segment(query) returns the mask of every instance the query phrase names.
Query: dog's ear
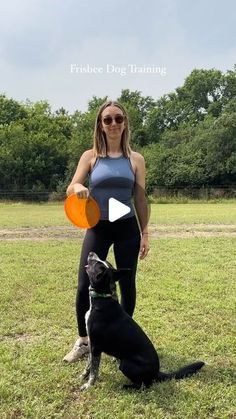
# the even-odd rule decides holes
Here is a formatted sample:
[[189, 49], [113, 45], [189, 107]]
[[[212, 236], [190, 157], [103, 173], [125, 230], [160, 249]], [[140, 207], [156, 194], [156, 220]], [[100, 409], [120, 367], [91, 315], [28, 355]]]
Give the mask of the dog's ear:
[[113, 278], [115, 282], [120, 280], [125, 274], [126, 273], [129, 271], [131, 271], [131, 268], [121, 268], [117, 269], [113, 269], [113, 274], [112, 272]]

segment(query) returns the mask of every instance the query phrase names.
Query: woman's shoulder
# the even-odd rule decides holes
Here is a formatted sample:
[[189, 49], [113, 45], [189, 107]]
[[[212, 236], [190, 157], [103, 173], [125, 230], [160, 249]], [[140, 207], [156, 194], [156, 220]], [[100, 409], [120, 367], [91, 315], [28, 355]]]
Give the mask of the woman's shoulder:
[[130, 158], [136, 163], [139, 164], [144, 162], [144, 158], [141, 153], [131, 150]]
[[133, 169], [133, 171], [135, 174], [135, 175], [142, 169], [145, 164], [144, 157], [139, 153], [135, 151], [131, 150], [130, 157], [131, 164]]
[[84, 151], [81, 157], [82, 158], [88, 162], [91, 163], [91, 162], [94, 158], [96, 161], [95, 153], [94, 155], [94, 151], [93, 149], [89, 149], [85, 151]]
[[82, 155], [84, 158], [88, 159], [92, 158], [94, 154], [93, 149], [89, 149], [85, 151], [84, 151]]
[[89, 173], [93, 167], [94, 164], [96, 160], [96, 157], [94, 157], [94, 153], [93, 149], [89, 149], [85, 151], [84, 151], [81, 156], [81, 161], [83, 161], [88, 167]]
[[91, 172], [97, 159], [97, 157], [95, 156], [93, 148], [89, 148], [91, 149], [84, 151], [83, 156], [85, 160], [86, 158], [87, 163], [89, 166], [89, 172]]

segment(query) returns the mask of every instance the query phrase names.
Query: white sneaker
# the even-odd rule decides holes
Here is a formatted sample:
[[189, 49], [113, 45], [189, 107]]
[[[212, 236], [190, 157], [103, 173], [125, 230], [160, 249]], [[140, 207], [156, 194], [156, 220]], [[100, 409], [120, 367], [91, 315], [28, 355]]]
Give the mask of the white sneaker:
[[77, 339], [73, 348], [63, 359], [63, 361], [68, 363], [72, 363], [77, 361], [85, 355], [89, 353], [89, 344], [82, 343], [80, 339]]

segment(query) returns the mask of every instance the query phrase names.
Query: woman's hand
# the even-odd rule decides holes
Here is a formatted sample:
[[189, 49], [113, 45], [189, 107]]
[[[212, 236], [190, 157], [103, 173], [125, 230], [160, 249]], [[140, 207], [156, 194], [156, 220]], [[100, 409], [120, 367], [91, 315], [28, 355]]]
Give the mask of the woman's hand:
[[88, 188], [87, 188], [81, 184], [77, 183], [76, 183], [73, 185], [74, 193], [76, 193], [79, 198], [85, 198], [85, 199], [89, 197], [89, 192]]
[[149, 250], [150, 250], [148, 236], [147, 234], [143, 234], [141, 238], [140, 244], [140, 248], [139, 257], [140, 259], [144, 259], [147, 255]]

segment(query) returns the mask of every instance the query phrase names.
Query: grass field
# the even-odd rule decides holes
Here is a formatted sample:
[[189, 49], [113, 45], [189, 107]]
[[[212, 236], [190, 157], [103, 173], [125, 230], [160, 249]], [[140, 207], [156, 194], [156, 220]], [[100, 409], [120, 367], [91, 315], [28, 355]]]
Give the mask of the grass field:
[[[1, 317], [0, 346], [1, 362], [0, 385], [0, 418], [119, 418], [124, 419], [149, 418], [236, 418], [235, 341], [236, 211], [236, 203], [224, 203], [216, 204], [180, 204], [152, 205], [150, 224], [151, 233], [151, 251], [147, 258], [139, 262], [137, 276], [137, 303], [134, 317], [145, 330], [159, 351], [163, 371], [170, 371], [186, 363], [199, 359], [208, 362], [205, 368], [194, 377], [180, 381], [172, 381], [153, 385], [150, 389], [136, 392], [122, 390], [122, 384], [128, 382], [109, 357], [104, 355], [101, 362], [100, 378], [95, 387], [86, 392], [80, 392], [78, 377], [84, 366], [85, 360], [69, 366], [62, 364], [62, 358], [76, 339], [76, 328], [74, 304], [77, 270], [83, 234], [74, 234], [64, 215], [62, 204], [0, 204], [0, 266], [1, 278], [0, 313]], [[53, 233], [59, 228], [67, 229], [63, 238]], [[114, 261], [112, 249], [108, 260]]]

